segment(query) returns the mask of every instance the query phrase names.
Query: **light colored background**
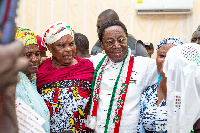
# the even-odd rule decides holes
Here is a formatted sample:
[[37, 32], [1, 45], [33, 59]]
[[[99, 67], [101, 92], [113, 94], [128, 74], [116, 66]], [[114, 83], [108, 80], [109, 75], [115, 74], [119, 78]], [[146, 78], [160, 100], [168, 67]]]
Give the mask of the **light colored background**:
[[[185, 42], [189, 42], [192, 34], [200, 24], [200, 0], [194, 0], [194, 7], [192, 13], [188, 15], [137, 15], [134, 8], [135, 0], [20, 0], [18, 8], [18, 12], [17, 25], [24, 28], [29, 28], [38, 35], [42, 36], [43, 32], [50, 23], [56, 21], [63, 21], [70, 25], [76, 31], [84, 34], [88, 37], [90, 44], [90, 50], [97, 40], [96, 23], [98, 15], [103, 11], [107, 9], [113, 9], [117, 12], [119, 16], [121, 21], [125, 24], [127, 28], [129, 33], [133, 35], [136, 39], [141, 40], [145, 42], [149, 41], [153, 43], [155, 48], [158, 43], [165, 37], [179, 37]], [[154, 59], [156, 56], [156, 52], [154, 52], [153, 57]]]

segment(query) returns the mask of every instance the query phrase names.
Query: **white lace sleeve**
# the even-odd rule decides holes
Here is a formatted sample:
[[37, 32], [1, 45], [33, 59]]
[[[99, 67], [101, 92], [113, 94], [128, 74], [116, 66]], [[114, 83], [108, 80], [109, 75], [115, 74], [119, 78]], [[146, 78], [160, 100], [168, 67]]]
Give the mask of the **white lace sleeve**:
[[189, 133], [193, 128], [194, 123], [200, 118], [199, 111], [200, 113], [200, 45], [194, 44], [184, 44], [184, 45], [171, 48], [167, 54], [167, 56], [164, 63], [163, 70], [165, 73], [166, 78], [167, 76], [167, 96], [168, 128], [168, 132], [171, 133]]

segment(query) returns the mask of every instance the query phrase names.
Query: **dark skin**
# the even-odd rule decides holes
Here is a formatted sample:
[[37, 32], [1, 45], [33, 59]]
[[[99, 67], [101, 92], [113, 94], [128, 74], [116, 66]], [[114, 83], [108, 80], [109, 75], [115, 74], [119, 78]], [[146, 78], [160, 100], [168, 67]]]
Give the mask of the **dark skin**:
[[99, 33], [99, 29], [105, 22], [110, 21], [119, 20], [118, 15], [114, 13], [108, 13], [106, 16], [102, 15], [98, 17], [97, 22], [97, 26], [96, 24], [97, 29], [97, 33]]
[[194, 43], [200, 44], [200, 31], [195, 31], [194, 35], [192, 37], [191, 42]]
[[0, 132], [3, 133], [17, 133], [18, 131], [17, 119], [16, 115], [15, 106], [15, 96], [17, 79], [18, 71], [23, 71], [27, 69], [28, 63], [27, 59], [20, 57], [24, 50], [24, 47], [22, 41], [15, 41], [10, 44], [4, 45], [0, 45], [0, 65], [1, 63], [0, 72], [0, 119]]
[[100, 41], [101, 46], [109, 58], [114, 62], [121, 62], [126, 56], [128, 49], [127, 40], [126, 35], [122, 27], [117, 25], [113, 26], [111, 26], [105, 29], [103, 37], [102, 42]]
[[90, 56], [89, 51], [87, 49], [88, 52], [84, 52], [87, 54], [85, 54], [81, 51], [80, 50], [76, 50], [76, 55], [75, 56], [79, 58], [89, 58]]
[[97, 34], [99, 31], [99, 29], [103, 24], [104, 23], [107, 21], [102, 17], [99, 17], [97, 20], [97, 26], [96, 24], [97, 28]]
[[46, 58], [47, 57], [46, 54], [46, 50], [40, 50], [40, 54], [41, 58], [44, 57]]
[[164, 98], [165, 100], [166, 96], [166, 90], [167, 92], [166, 83], [166, 79], [164, 74], [162, 70], [162, 68], [166, 55], [170, 48], [174, 47], [172, 46], [177, 46], [173, 44], [168, 44], [170, 43], [166, 44], [160, 47], [157, 52], [157, 56], [156, 60], [157, 68], [159, 72], [161, 75], [161, 81], [163, 82], [160, 82], [160, 86], [157, 87], [157, 94], [158, 96], [157, 107], [163, 99]]
[[147, 46], [145, 46], [146, 50], [149, 55], [150, 59], [151, 57], [151, 56], [154, 52], [154, 50]]
[[77, 62], [78, 64], [78, 61], [74, 59], [74, 58], [76, 51], [76, 47], [73, 37], [70, 35], [66, 35], [62, 37], [54, 43], [52, 44], [48, 44], [47, 46], [49, 50], [52, 54], [52, 65], [57, 68], [59, 69], [60, 68], [68, 67], [76, 64]]
[[28, 70], [24, 71], [23, 71], [29, 79], [30, 81], [31, 79], [31, 74], [36, 73], [40, 64], [40, 59], [41, 59], [40, 55], [40, 51], [37, 44], [31, 44], [27, 46], [25, 46], [25, 50], [22, 56], [27, 58], [29, 62], [28, 63]]

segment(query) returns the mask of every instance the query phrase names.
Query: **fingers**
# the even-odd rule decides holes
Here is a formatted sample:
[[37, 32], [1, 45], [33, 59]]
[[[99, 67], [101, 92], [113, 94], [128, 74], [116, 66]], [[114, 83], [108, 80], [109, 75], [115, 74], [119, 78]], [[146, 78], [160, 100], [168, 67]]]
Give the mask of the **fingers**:
[[0, 65], [1, 63], [0, 72], [0, 93], [4, 92], [7, 87], [11, 85], [15, 85], [17, 82], [17, 76], [19, 71], [25, 71], [28, 67], [28, 60], [21, 56], [23, 53], [24, 49], [23, 42], [19, 40], [18, 40], [6, 45], [2, 46], [1, 44], [0, 47]]
[[28, 67], [28, 59], [24, 58], [25, 57], [21, 57], [19, 58], [18, 58], [15, 64], [15, 69], [17, 72], [20, 71], [26, 71]]
[[[24, 68], [26, 66], [22, 66], [24, 65], [24, 61], [22, 61], [21, 67], [19, 66], [21, 61], [21, 56], [24, 50], [23, 42], [22, 42], [19, 40], [16, 41], [11, 43], [7, 45], [0, 45], [0, 62], [1, 66], [0, 71], [0, 75], [7, 73], [12, 69], [13, 71], [13, 69], [17, 71], [18, 71], [22, 70], [20, 68]], [[18, 68], [14, 68], [16, 67], [16, 62], [18, 61], [19, 58], [20, 60], [17, 66]]]
[[7, 47], [7, 49], [12, 56], [17, 57], [22, 55], [24, 50], [24, 48], [23, 41], [19, 39], [15, 41], [10, 44], [6, 45]]

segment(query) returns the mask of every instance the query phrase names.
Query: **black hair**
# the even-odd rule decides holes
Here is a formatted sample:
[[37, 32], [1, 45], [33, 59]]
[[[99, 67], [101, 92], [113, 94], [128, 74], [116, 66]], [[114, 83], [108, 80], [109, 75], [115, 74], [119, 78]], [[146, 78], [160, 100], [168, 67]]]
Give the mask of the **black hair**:
[[197, 29], [197, 31], [200, 31], [200, 24]]
[[126, 35], [127, 38], [128, 35], [127, 30], [125, 26], [121, 21], [117, 20], [113, 21], [108, 21], [103, 24], [102, 27], [100, 27], [98, 35], [99, 39], [99, 41], [103, 42], [102, 41], [102, 40], [104, 33], [105, 29], [111, 26], [115, 26], [116, 25], [122, 27], [122, 28], [124, 31]]
[[196, 33], [198, 31], [200, 31], [200, 25], [199, 25], [192, 35], [192, 38]]
[[75, 33], [74, 35], [74, 39], [76, 47], [76, 49], [83, 53], [84, 54], [89, 48], [89, 42], [88, 38], [84, 35], [80, 33]]

